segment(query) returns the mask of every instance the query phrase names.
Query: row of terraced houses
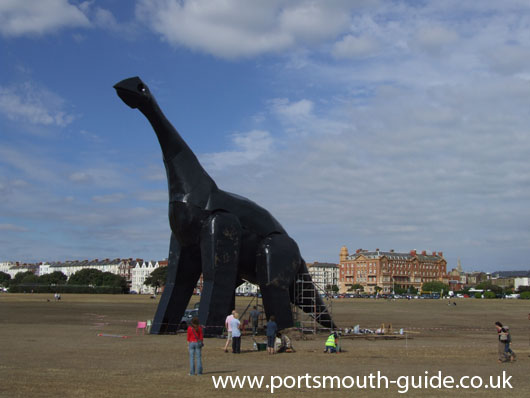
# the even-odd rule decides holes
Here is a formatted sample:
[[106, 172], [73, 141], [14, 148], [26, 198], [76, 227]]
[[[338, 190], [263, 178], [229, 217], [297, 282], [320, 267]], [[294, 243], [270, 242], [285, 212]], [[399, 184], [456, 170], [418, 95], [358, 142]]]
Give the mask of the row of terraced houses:
[[36, 264], [29, 264], [14, 262], [0, 262], [0, 272], [4, 272], [9, 274], [13, 278], [17, 273], [30, 271], [39, 276], [57, 271], [62, 272], [68, 278], [75, 273], [83, 269], [96, 269], [105, 272], [110, 272], [123, 277], [128, 281], [131, 291], [144, 294], [153, 294], [155, 289], [144, 284], [145, 279], [157, 268], [161, 266], [167, 266], [167, 260], [153, 261], [145, 261], [142, 259], [123, 259], [117, 258], [115, 259], [100, 259], [77, 261], [53, 262], [49, 263], [45, 262]]

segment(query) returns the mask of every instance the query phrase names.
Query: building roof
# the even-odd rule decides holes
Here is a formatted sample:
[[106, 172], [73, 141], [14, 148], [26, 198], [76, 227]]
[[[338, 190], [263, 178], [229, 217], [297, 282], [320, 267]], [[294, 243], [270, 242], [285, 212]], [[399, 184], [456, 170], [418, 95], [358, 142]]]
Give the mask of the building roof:
[[19, 269], [38, 269], [40, 265], [36, 264], [21, 264], [17, 263], [16, 265], [14, 264], [9, 267], [10, 270]]
[[426, 252], [418, 253], [414, 251], [407, 253], [401, 253], [390, 251], [378, 251], [359, 251], [355, 253], [348, 256], [348, 260], [354, 260], [361, 256], [372, 259], [378, 259], [382, 257], [386, 257], [393, 260], [410, 260], [416, 256], [419, 260], [428, 261], [438, 261], [444, 258], [438, 253], [426, 254]]
[[314, 262], [316, 263], [308, 264], [308, 268], [316, 267], [325, 268], [338, 268], [339, 266], [338, 264], [330, 263], [324, 263]]
[[50, 263], [50, 267], [60, 268], [65, 267], [83, 267], [98, 266], [113, 265], [117, 265], [124, 261], [130, 261], [128, 260], [124, 260], [117, 258], [112, 260], [108, 259], [101, 260], [97, 259], [93, 260], [87, 260], [77, 261], [79, 260], [60, 262], [56, 262]]

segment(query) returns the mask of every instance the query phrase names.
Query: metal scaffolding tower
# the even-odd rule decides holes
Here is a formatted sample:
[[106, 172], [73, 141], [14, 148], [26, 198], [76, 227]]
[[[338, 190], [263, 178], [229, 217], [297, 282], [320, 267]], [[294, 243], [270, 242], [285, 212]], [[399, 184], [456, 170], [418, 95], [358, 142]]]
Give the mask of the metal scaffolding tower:
[[[324, 328], [318, 321], [320, 315], [317, 311], [317, 297], [315, 293], [321, 297], [325, 305], [330, 316], [332, 316], [332, 295], [326, 292], [324, 288], [318, 284], [311, 281], [310, 274], [300, 274], [294, 284], [294, 292], [295, 302], [304, 303], [299, 305], [293, 304], [293, 317], [295, 322], [295, 326], [303, 333], [311, 333], [315, 334], [320, 331], [329, 331], [329, 328]], [[300, 296], [306, 298], [305, 300], [299, 300]]]

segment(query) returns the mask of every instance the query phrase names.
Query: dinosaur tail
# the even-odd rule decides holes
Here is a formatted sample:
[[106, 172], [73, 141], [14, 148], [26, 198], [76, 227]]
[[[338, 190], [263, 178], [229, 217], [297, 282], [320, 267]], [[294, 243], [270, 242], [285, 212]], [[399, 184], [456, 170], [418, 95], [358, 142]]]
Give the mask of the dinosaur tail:
[[314, 284], [304, 261], [303, 260], [297, 275], [297, 281], [298, 287], [295, 286], [294, 303], [307, 313], [311, 314], [315, 317], [317, 322], [325, 328], [336, 329], [336, 325], [333, 321], [329, 312], [321, 297], [320, 293]]

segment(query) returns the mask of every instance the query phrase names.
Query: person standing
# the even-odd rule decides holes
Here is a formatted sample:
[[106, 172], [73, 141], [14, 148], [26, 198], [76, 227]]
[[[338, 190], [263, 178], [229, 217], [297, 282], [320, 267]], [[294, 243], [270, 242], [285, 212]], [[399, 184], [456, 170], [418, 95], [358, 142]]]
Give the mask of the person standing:
[[233, 310], [230, 315], [229, 314], [225, 320], [225, 327], [227, 331], [227, 338], [224, 349], [225, 353], [229, 352], [228, 351], [228, 347], [232, 342], [232, 332], [230, 323], [234, 316], [235, 310]]
[[278, 331], [278, 326], [276, 322], [275, 321], [275, 316], [271, 315], [269, 319], [269, 321], [266, 326], [267, 344], [267, 350], [269, 354], [273, 354], [275, 353], [275, 349], [274, 347], [275, 343], [276, 335]]
[[254, 309], [250, 311], [250, 315], [249, 320], [252, 326], [253, 334], [254, 335], [256, 335], [257, 334], [258, 324], [260, 313], [261, 312], [257, 309], [257, 305], [252, 308]]
[[187, 337], [189, 353], [190, 363], [190, 375], [201, 375], [203, 371], [202, 362], [203, 333], [202, 327], [199, 325], [199, 321], [197, 317], [193, 317], [191, 321], [191, 325], [187, 328]]
[[498, 336], [498, 362], [500, 363], [509, 361], [508, 360], [508, 356], [506, 352], [506, 342], [508, 338], [508, 335], [505, 330], [501, 322], [497, 321], [495, 324]]
[[507, 336], [507, 338], [505, 342], [505, 353], [506, 357], [510, 359], [511, 362], [515, 361], [516, 355], [512, 349], [511, 348], [511, 344], [512, 340], [509, 326], [505, 325], [504, 324], [504, 329]]
[[241, 327], [239, 319], [239, 313], [235, 312], [230, 322], [231, 326], [232, 336], [232, 352], [236, 354], [240, 354], [241, 340], [241, 331], [240, 329]]

